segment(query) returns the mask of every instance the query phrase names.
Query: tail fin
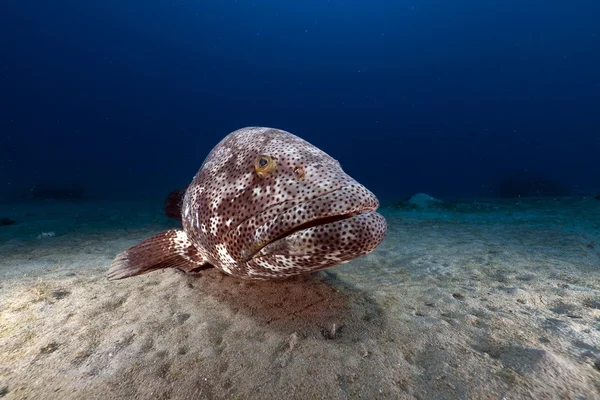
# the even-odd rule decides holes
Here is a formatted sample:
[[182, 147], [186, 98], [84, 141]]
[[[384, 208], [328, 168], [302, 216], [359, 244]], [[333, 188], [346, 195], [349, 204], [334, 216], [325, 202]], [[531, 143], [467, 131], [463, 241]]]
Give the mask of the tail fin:
[[182, 204], [185, 193], [187, 188], [185, 189], [180, 189], [174, 190], [170, 192], [165, 200], [164, 208], [164, 212], [166, 216], [172, 219], [181, 220], [181, 216]]
[[116, 280], [147, 273], [158, 269], [169, 268], [177, 268], [189, 273], [194, 271], [211, 267], [201, 255], [188, 238], [185, 232], [180, 230], [170, 230], [155, 235], [148, 239], [128, 249], [116, 257], [112, 263], [107, 275], [109, 280]]

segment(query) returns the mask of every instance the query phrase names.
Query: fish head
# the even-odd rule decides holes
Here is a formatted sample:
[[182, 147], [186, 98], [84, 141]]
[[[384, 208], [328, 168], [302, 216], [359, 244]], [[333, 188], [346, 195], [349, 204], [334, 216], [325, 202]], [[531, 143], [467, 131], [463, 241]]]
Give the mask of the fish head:
[[379, 205], [376, 196], [343, 171], [339, 162], [323, 151], [291, 133], [271, 128], [245, 128], [229, 134], [210, 152], [185, 194], [182, 210], [184, 229], [193, 242], [213, 265], [232, 275], [254, 279], [273, 279], [308, 273], [348, 261], [372, 251], [382, 242], [386, 231], [386, 220], [376, 212]]

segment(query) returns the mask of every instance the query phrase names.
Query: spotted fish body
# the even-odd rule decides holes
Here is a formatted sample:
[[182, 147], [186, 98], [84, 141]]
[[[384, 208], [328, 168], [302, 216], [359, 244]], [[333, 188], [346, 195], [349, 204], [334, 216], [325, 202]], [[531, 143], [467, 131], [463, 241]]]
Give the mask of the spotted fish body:
[[321, 150], [293, 134], [278, 129], [250, 127], [238, 130], [225, 137], [209, 154], [186, 191], [181, 208], [182, 230], [172, 230], [158, 234], [118, 255], [108, 273], [109, 279], [118, 279], [172, 266], [190, 272], [211, 265], [230, 275], [248, 279], [274, 279], [309, 273], [345, 262], [373, 251], [383, 240], [386, 230], [385, 218], [376, 212], [379, 204], [375, 196], [343, 171], [337, 161]]

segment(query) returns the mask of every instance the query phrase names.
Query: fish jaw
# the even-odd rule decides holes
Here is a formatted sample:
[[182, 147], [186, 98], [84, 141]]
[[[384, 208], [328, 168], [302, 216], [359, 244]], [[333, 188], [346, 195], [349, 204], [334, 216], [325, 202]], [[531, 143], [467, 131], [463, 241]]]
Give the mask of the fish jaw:
[[375, 211], [379, 204], [377, 199], [373, 193], [349, 177], [347, 177], [347, 185], [304, 201], [293, 201], [277, 206], [273, 209], [264, 210], [271, 216], [266, 219], [262, 214], [258, 214], [248, 219], [231, 232], [227, 239], [231, 243], [240, 243], [241, 249], [238, 258], [238, 262], [247, 262], [253, 257], [264, 247], [277, 240], [311, 224], [322, 225], [333, 220], [342, 219], [356, 215]]
[[259, 225], [250, 219], [247, 224], [239, 227], [241, 232], [248, 232], [251, 225], [255, 228], [253, 236], [239, 235], [240, 240], [246, 240], [242, 253], [243, 258], [230, 273], [249, 279], [275, 279], [310, 273], [346, 262], [373, 251], [384, 239], [387, 227], [385, 218], [376, 211], [379, 205], [377, 198], [362, 185], [353, 180], [350, 184], [304, 202], [295, 203], [281, 209], [274, 217]]
[[265, 246], [245, 264], [247, 277], [253, 279], [265, 279], [284, 278], [313, 272], [339, 264], [344, 263], [373, 251], [384, 239], [387, 226], [385, 218], [379, 213], [370, 211], [345, 218], [301, 229], [272, 242]]

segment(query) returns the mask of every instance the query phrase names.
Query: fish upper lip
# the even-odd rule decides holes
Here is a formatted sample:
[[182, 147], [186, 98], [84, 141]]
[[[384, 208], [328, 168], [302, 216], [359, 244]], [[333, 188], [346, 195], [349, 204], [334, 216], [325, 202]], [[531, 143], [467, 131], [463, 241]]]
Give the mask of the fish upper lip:
[[[273, 204], [266, 209], [260, 212], [258, 215], [265, 213], [280, 205], [287, 203], [293, 202], [293, 200], [285, 200]], [[321, 194], [320, 195], [307, 201], [309, 202], [319, 198], [335, 192], [342, 189], [343, 187], [336, 188]], [[237, 223], [231, 230], [236, 230], [242, 225], [247, 222], [257, 215], [252, 215]], [[290, 207], [283, 210], [283, 212], [287, 211]], [[294, 205], [291, 206], [294, 207]]]

